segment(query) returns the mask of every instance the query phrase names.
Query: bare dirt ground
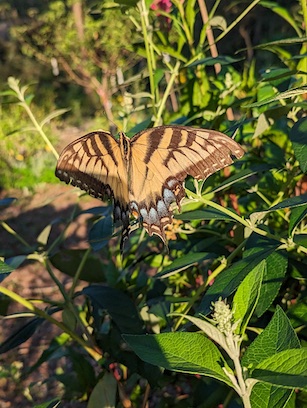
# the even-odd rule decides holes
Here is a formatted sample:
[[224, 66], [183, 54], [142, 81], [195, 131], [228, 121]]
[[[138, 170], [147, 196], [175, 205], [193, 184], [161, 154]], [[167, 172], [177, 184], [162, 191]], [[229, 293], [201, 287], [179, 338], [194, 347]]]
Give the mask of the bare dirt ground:
[[[56, 328], [47, 323], [43, 323], [35, 334], [29, 340], [12, 350], [0, 355], [0, 408], [30, 408], [37, 404], [62, 394], [62, 390], [56, 381], [43, 382], [50, 377], [58, 370], [65, 370], [67, 363], [62, 359], [56, 360], [43, 364], [27, 378], [22, 378], [22, 374], [29, 365], [33, 365], [48, 346], [50, 342], [59, 332]], [[6, 197], [17, 197], [16, 201], [10, 206], [1, 211], [0, 219], [27, 242], [31, 247], [36, 245], [38, 236], [44, 228], [55, 220], [60, 218], [64, 221], [69, 218], [75, 205], [78, 201], [77, 194], [72, 187], [61, 184], [38, 186], [35, 192], [29, 194], [20, 191], [0, 192], [0, 199]], [[26, 262], [7, 277], [1, 284], [26, 299], [48, 299], [57, 300], [61, 298], [57, 287], [44, 267], [37, 262]], [[72, 248], [88, 248], [87, 238], [87, 215], [82, 215], [68, 228], [65, 246]], [[11, 233], [0, 226], [0, 256], [10, 257], [27, 253], [28, 249]], [[17, 319], [1, 320], [0, 344], [28, 320], [22, 317]], [[81, 209], [86, 209], [99, 205], [99, 201], [85, 196], [78, 204]], [[8, 314], [24, 311], [24, 307], [15, 302], [10, 302], [8, 306]], [[50, 236], [50, 243], [61, 231], [65, 223], [58, 223], [53, 226]], [[57, 278], [69, 289], [71, 278], [55, 270]], [[77, 408], [85, 405], [76, 402], [64, 406]], [[80, 288], [88, 284], [80, 282]]]

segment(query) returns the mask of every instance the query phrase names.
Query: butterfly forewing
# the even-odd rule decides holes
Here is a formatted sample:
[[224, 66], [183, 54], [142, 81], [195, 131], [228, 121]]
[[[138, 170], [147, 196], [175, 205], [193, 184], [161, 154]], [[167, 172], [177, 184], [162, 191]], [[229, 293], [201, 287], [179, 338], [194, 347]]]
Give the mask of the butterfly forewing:
[[59, 158], [56, 170], [56, 175], [60, 180], [78, 187], [93, 196], [100, 199], [110, 198], [114, 199], [114, 217], [115, 221], [122, 220], [125, 228], [127, 229], [129, 224], [129, 204], [127, 167], [121, 155], [120, 148], [117, 142], [109, 133], [97, 131], [82, 137], [70, 144], [64, 149]]
[[219, 132], [208, 130], [177, 126], [163, 126], [143, 131], [131, 140], [131, 154], [130, 177], [133, 182], [129, 184], [131, 205], [142, 217], [144, 227], [150, 235], [157, 234], [165, 241], [164, 227], [172, 222], [172, 212], [169, 205], [175, 201], [180, 208], [180, 202], [185, 195], [183, 184], [186, 177], [190, 175], [197, 179], [205, 179], [215, 172], [233, 163], [233, 156], [239, 158], [243, 156], [244, 152], [240, 145], [227, 136]]

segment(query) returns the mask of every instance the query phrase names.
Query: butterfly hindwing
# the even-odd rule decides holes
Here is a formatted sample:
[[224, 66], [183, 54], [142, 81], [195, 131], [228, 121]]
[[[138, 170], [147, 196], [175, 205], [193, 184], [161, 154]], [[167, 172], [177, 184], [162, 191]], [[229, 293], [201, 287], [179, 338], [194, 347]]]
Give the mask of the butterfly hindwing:
[[130, 172], [132, 183], [129, 184], [131, 207], [140, 214], [145, 228], [150, 235], [157, 234], [165, 242], [165, 235], [164, 228], [171, 223], [173, 215], [169, 205], [174, 201], [180, 207], [180, 202], [185, 195], [183, 183], [186, 177], [190, 175], [197, 179], [202, 180], [219, 170], [233, 163], [233, 156], [240, 158], [245, 153], [240, 145], [227, 136], [217, 131], [178, 126], [163, 126], [142, 131], [131, 140], [131, 159]]

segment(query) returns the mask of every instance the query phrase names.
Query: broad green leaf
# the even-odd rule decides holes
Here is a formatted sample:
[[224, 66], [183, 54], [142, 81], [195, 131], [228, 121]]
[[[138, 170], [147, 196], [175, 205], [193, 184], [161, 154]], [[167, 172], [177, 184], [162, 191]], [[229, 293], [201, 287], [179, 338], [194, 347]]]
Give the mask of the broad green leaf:
[[297, 388], [307, 391], [307, 351], [306, 347], [301, 349], [289, 349], [276, 354], [264, 360], [259, 364], [256, 367], [252, 374], [253, 378], [260, 381], [287, 388]]
[[[229, 347], [227, 343], [225, 335], [218, 330], [216, 326], [209, 322], [204, 319], [205, 318], [202, 319], [195, 317], [187, 315], [183, 315], [179, 314], [179, 316], [183, 316], [184, 318], [188, 320], [195, 325], [201, 330], [216, 343], [220, 345], [230, 356], [231, 352], [230, 350], [229, 352]], [[178, 314], [171, 314], [176, 316]]]
[[146, 335], [140, 336], [124, 335], [123, 337], [142, 360], [169, 370], [186, 373], [204, 375], [214, 378], [232, 386], [228, 376], [223, 372], [222, 366], [230, 372], [231, 371], [222, 355], [214, 344], [202, 334], [198, 333], [179, 332], [173, 333], [166, 333], [155, 335]]
[[265, 266], [263, 280], [257, 306], [256, 307], [256, 313], [258, 317], [262, 316], [262, 315], [271, 305], [278, 294], [281, 286], [283, 282], [287, 269], [288, 263], [287, 253], [284, 251], [277, 251], [270, 254], [265, 260], [266, 268]]
[[239, 323], [236, 329], [236, 334], [244, 334], [247, 325], [256, 307], [257, 303], [259, 299], [261, 286], [265, 268], [266, 268], [266, 260], [264, 259], [247, 275], [239, 286], [234, 296], [233, 301], [232, 308], [234, 315], [234, 321]]
[[289, 222], [289, 224], [288, 235], [291, 236], [295, 231], [295, 229], [298, 225], [307, 215], [307, 204], [297, 207], [293, 208], [291, 211]]
[[102, 218], [94, 223], [89, 233], [89, 242], [94, 251], [97, 251], [101, 249], [106, 246], [109, 242], [112, 236], [113, 230], [113, 219], [111, 216], [107, 216]]
[[87, 403], [87, 408], [96, 408], [100, 407], [111, 408], [115, 408], [116, 406], [117, 382], [113, 374], [106, 371], [103, 376], [98, 382], [94, 388], [90, 396], [88, 404]]
[[[84, 257], [88, 250], [83, 250], [63, 249], [50, 257], [50, 260], [53, 266], [60, 270], [62, 272], [72, 277], [74, 277]], [[79, 278], [87, 282], [105, 282], [107, 269], [110, 268], [110, 262], [109, 265], [104, 265], [102, 261], [94, 254], [89, 254], [86, 259]]]
[[251, 406], [254, 408], [290, 408], [287, 404], [289, 400], [293, 394], [292, 390], [285, 389], [271, 385], [266, 383], [258, 382], [253, 386], [250, 398]]
[[194, 266], [198, 264], [205, 259], [209, 259], [215, 256], [211, 253], [202, 252], [200, 253], [190, 253], [174, 260], [171, 265], [168, 266], [162, 270], [162, 271], [155, 275], [155, 278], [165, 278], [182, 271], [187, 269], [192, 266]]
[[144, 333], [143, 324], [142, 320], [140, 319], [138, 311], [135, 305], [130, 298], [125, 293], [113, 288], [105, 286], [96, 285], [84, 288], [81, 292], [90, 298], [94, 308], [98, 311], [99, 309], [106, 310], [120, 330], [123, 333], [139, 334]]
[[216, 278], [212, 286], [210, 286], [203, 299], [197, 312], [205, 315], [209, 313], [211, 309], [211, 304], [219, 298], [226, 298], [232, 294], [247, 275], [250, 272], [264, 259], [277, 250], [279, 243], [268, 245], [264, 248], [260, 247], [259, 252], [246, 257], [227, 268]]
[[306, 138], [307, 130], [307, 118], [303, 117], [296, 122], [292, 128], [290, 132], [290, 138], [292, 142], [295, 155], [299, 163], [302, 172], [307, 173], [307, 142]]
[[260, 363], [270, 357], [274, 356], [284, 350], [300, 348], [300, 343], [296, 334], [289, 320], [281, 308], [277, 306], [276, 310], [270, 322], [260, 335], [259, 334], [256, 338], [248, 347], [243, 357], [241, 362], [244, 367], [249, 367], [250, 370], [255, 368]]

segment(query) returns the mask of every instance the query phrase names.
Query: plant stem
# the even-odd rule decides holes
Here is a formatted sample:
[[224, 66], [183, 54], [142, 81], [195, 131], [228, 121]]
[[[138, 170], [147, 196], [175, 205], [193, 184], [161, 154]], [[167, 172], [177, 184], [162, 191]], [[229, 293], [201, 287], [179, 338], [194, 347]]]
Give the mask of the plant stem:
[[175, 66], [173, 70], [165, 91], [163, 96], [160, 102], [158, 111], [154, 122], [154, 126], [157, 126], [160, 122], [161, 117], [164, 109], [165, 109], [165, 105], [168, 97], [171, 91], [172, 91], [172, 87], [175, 80], [178, 75], [178, 73], [180, 65], [180, 61], [177, 61]]
[[[226, 36], [239, 22], [240, 21], [249, 13], [251, 9], [255, 7], [260, 1], [261, 0], [254, 0], [242, 13], [239, 17], [230, 24], [224, 32], [223, 32], [216, 38], [215, 43], [216, 43]], [[306, 0], [301, 0], [304, 1]]]
[[20, 100], [19, 105], [23, 107], [27, 113], [34, 126], [43, 139], [46, 144], [54, 155], [57, 160], [59, 156], [57, 152], [47, 136], [40, 125], [37, 121], [28, 104], [25, 98], [25, 92], [27, 88], [28, 87], [24, 87], [20, 88], [19, 83], [20, 82], [15, 79], [16, 78], [10, 77], [8, 81], [10, 88], [15, 92], [17, 97]]
[[0, 292], [22, 305], [36, 315], [46, 320], [60, 328], [63, 332], [67, 333], [70, 337], [82, 346], [91, 356], [96, 362], [101, 358], [102, 354], [98, 349], [89, 347], [87, 343], [74, 332], [61, 322], [58, 321], [44, 311], [38, 308], [31, 302], [23, 298], [17, 294], [2, 286], [0, 286]]
[[138, 7], [140, 14], [142, 31], [144, 42], [146, 54], [148, 71], [149, 73], [149, 78], [151, 94], [153, 98], [153, 109], [154, 117], [156, 117], [156, 109], [159, 98], [158, 88], [156, 89], [155, 85], [154, 76], [154, 72], [156, 68], [153, 46], [152, 45], [152, 33], [149, 22], [148, 16], [148, 12], [145, 0], [140, 0], [138, 3]]
[[79, 279], [79, 277], [84, 267], [86, 261], [91, 252], [91, 248], [89, 247], [85, 252], [83, 256], [76, 272], [73, 278], [72, 286], [71, 287], [69, 291], [69, 295], [68, 295], [70, 299], [73, 297], [74, 291], [77, 284], [77, 282]]
[[32, 248], [31, 247], [18, 233], [14, 230], [4, 221], [0, 221], [0, 225], [9, 233], [12, 235], [24, 245], [28, 248]]

